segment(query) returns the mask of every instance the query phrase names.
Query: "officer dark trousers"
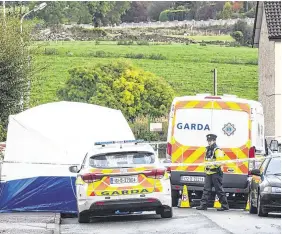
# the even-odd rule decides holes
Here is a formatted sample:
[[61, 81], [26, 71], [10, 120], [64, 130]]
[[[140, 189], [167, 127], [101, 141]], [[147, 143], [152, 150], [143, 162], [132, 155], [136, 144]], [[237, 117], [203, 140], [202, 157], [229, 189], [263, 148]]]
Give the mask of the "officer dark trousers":
[[223, 177], [221, 174], [217, 173], [209, 175], [206, 175], [204, 188], [202, 197], [200, 203], [201, 207], [207, 207], [207, 203], [212, 191], [212, 187], [215, 187], [215, 190], [221, 204], [222, 208], [224, 208], [229, 209], [229, 208], [226, 195], [224, 191], [223, 190], [222, 181]]

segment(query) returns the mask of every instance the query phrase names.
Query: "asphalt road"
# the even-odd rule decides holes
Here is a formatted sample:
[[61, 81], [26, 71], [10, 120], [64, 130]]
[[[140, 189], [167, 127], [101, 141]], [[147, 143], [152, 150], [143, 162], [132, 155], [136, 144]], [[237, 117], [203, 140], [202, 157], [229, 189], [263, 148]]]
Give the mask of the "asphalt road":
[[269, 217], [259, 217], [256, 215], [252, 215], [245, 211], [241, 210], [231, 210], [224, 212], [217, 212], [214, 208], [207, 211], [197, 211], [195, 208], [185, 209], [174, 208], [174, 217], [171, 219], [161, 219], [159, 215], [156, 215], [152, 212], [144, 214], [121, 216], [117, 216], [98, 218], [93, 218], [90, 224], [79, 224], [76, 218], [70, 218], [62, 219], [62, 222], [60, 226], [60, 234], [110, 234], [155, 234], [159, 233], [166, 234], [185, 234], [189, 233], [194, 234], [201, 234], [205, 233], [210, 234], [250, 234], [281, 233], [281, 215], [274, 214], [270, 214]]
[[0, 233], [9, 234], [53, 234], [55, 229], [55, 216], [53, 213], [29, 212], [21, 212], [17, 213], [1, 213], [0, 216]]

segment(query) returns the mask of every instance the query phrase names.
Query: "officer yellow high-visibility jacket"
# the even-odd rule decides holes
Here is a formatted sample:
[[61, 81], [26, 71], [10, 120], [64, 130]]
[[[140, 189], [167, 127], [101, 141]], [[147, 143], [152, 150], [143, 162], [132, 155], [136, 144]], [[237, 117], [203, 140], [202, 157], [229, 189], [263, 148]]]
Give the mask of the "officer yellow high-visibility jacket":
[[[223, 160], [224, 156], [224, 152], [215, 144], [212, 145], [207, 147], [206, 146], [206, 151], [205, 162], [214, 162]], [[218, 170], [221, 168], [221, 164], [214, 163], [216, 164], [208, 165], [205, 167], [205, 171], [208, 176], [209, 175], [217, 173], [221, 171], [222, 170]]]

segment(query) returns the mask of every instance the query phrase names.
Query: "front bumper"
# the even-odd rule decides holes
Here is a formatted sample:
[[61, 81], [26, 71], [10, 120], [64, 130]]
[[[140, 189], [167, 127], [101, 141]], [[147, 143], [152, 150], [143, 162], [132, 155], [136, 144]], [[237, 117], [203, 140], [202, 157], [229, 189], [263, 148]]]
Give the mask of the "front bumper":
[[261, 205], [264, 212], [277, 212], [281, 213], [281, 193], [261, 193]]
[[138, 211], [151, 211], [155, 210], [159, 207], [165, 206], [172, 207], [172, 202], [171, 193], [166, 193], [168, 194], [158, 192], [156, 193], [152, 193], [140, 195], [139, 194], [133, 195], [127, 195], [115, 197], [116, 196], [109, 197], [99, 196], [89, 197], [86, 199], [82, 199], [78, 200], [78, 211], [81, 212], [86, 211], [84, 212], [111, 213], [118, 210], [123, 212], [127, 211], [131, 212]]

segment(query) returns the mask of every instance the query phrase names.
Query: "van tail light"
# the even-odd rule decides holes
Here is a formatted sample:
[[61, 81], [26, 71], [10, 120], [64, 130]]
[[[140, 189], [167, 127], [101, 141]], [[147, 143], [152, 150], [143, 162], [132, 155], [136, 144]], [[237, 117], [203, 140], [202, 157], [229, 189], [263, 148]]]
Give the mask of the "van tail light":
[[249, 158], [255, 158], [255, 147], [254, 146], [250, 148], [249, 151]]
[[103, 206], [104, 204], [104, 202], [100, 201], [101, 202], [96, 202], [95, 205], [99, 206]]
[[169, 165], [167, 168], [167, 172], [170, 173], [171, 173], [171, 167]]
[[87, 183], [91, 183], [99, 180], [102, 178], [102, 174], [87, 173], [82, 175], [81, 176], [82, 180]]
[[149, 171], [145, 171], [144, 174], [146, 177], [156, 179], [160, 179], [164, 177], [166, 170], [167, 169], [153, 169]]
[[172, 153], [172, 145], [169, 143], [167, 143], [167, 153], [170, 157]]

